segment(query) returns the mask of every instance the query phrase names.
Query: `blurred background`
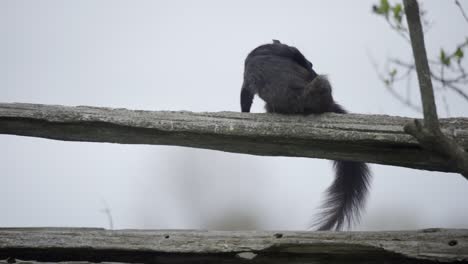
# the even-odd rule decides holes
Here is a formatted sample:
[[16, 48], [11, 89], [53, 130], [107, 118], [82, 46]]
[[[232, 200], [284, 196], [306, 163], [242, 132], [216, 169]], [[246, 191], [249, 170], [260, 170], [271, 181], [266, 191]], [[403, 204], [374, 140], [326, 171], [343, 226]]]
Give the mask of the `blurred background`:
[[[385, 62], [390, 56], [412, 61], [411, 46], [388, 26], [386, 20], [372, 13], [372, 6], [380, 1], [297, 1], [218, 1], [214, 0], [184, 1], [176, 0], [156, 1], [90, 0], [74, 1], [52, 0], [0, 0], [0, 101], [68, 105], [83, 105], [150, 110], [240, 111], [239, 96], [243, 73], [243, 61], [250, 50], [273, 39], [297, 46], [313, 64], [317, 72], [330, 75], [336, 101], [351, 111], [359, 113], [421, 117], [420, 113], [406, 106], [391, 95], [377, 73], [386, 71]], [[302, 158], [264, 157], [178, 147], [65, 142], [0, 134], [0, 227], [43, 226], [166, 229], [213, 229], [304, 230], [308, 228], [333, 175], [330, 161]], [[436, 227], [468, 228], [468, 182], [456, 174], [423, 171], [389, 166], [372, 165], [374, 177], [366, 209], [354, 230], [388, 230]], [[431, 26], [426, 35], [426, 45], [430, 57], [437, 57], [441, 47], [452, 48], [468, 35], [468, 25], [454, 1], [423, 1]], [[468, 103], [455, 93], [446, 90], [438, 99], [440, 117], [467, 116]], [[418, 104], [419, 94], [414, 77], [408, 97]], [[263, 103], [257, 97], [253, 112], [263, 112]], [[468, 8], [468, 0], [459, 2]]]

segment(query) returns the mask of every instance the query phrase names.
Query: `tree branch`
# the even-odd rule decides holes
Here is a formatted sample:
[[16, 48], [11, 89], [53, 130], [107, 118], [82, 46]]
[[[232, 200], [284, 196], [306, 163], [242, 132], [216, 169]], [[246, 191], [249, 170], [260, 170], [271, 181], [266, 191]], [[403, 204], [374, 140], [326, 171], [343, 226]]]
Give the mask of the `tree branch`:
[[431, 70], [430, 72], [424, 41], [424, 37], [419, 14], [419, 8], [417, 0], [404, 0], [405, 9], [410, 35], [420, 89], [424, 116], [424, 126], [417, 120], [405, 126], [405, 131], [418, 139], [422, 146], [428, 149], [439, 153], [447, 158], [447, 163], [450, 164], [468, 180], [468, 156], [464, 149], [451, 139], [445, 136], [441, 131], [438, 119], [431, 78]]
[[[447, 163], [446, 159], [438, 154], [427, 150], [421, 149], [417, 141], [403, 131], [403, 126], [413, 119], [380, 115], [331, 114], [303, 116], [289, 116], [274, 114], [251, 114], [228, 112], [206, 113], [156, 111], [134, 111], [130, 110], [79, 106], [73, 107], [50, 105], [0, 103], [0, 134], [7, 134], [38, 137], [70, 141], [106, 142], [126, 144], [146, 144], [183, 146], [257, 155], [276, 156], [309, 157], [336, 160], [351, 160], [421, 169], [454, 172], [455, 168]], [[451, 118], [441, 120], [444, 133], [458, 139], [463, 148], [468, 149], [468, 118]]]
[[404, 0], [407, 21], [410, 32], [410, 36], [416, 67], [418, 79], [420, 87], [424, 117], [424, 125], [432, 131], [439, 130], [439, 125], [431, 79], [431, 74], [429, 68], [424, 41], [422, 28], [419, 15], [419, 8], [416, 0]]

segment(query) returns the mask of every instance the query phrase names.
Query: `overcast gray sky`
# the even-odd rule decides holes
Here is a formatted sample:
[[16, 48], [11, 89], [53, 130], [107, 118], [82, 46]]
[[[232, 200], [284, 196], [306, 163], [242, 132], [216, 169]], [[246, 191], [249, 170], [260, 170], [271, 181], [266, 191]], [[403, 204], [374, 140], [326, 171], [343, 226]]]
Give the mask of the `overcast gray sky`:
[[[198, 1], [46, 0], [0, 0], [0, 101], [50, 104], [103, 106], [151, 110], [239, 111], [239, 98], [245, 55], [256, 46], [276, 39], [299, 48], [313, 64], [317, 72], [328, 74], [334, 88], [334, 98], [352, 112], [416, 117], [420, 115], [403, 106], [389, 95], [377, 77], [369, 56], [373, 56], [382, 68], [386, 57], [394, 55], [411, 61], [411, 47], [391, 30], [382, 19], [370, 13], [374, 1], [296, 1], [230, 1], [202, 0]], [[0, 226], [71, 226], [110, 227], [102, 208], [110, 207], [116, 228], [239, 228], [301, 230], [308, 227], [325, 190], [333, 178], [330, 161], [299, 158], [261, 157], [178, 147], [65, 142], [5, 135], [0, 135], [0, 184], [2, 191], [0, 202]], [[374, 177], [367, 207], [357, 230], [426, 228], [431, 227], [468, 227], [468, 182], [458, 175], [386, 166], [372, 165]], [[441, 47], [451, 49], [468, 35], [468, 26], [453, 1], [430, 0], [422, 4], [433, 24], [426, 36], [428, 52], [433, 57]], [[452, 93], [447, 93], [451, 116], [467, 116], [467, 103]], [[257, 98], [254, 105], [255, 112], [263, 112], [263, 103]], [[412, 98], [418, 99], [417, 87], [413, 86]], [[441, 117], [448, 114], [439, 106]], [[459, 2], [468, 8], [467, 0]]]

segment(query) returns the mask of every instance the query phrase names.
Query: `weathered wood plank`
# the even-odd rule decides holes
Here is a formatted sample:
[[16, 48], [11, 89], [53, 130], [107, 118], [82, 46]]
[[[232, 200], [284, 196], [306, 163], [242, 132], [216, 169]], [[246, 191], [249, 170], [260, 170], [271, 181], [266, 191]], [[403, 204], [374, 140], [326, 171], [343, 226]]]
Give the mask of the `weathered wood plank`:
[[361, 263], [411, 263], [468, 261], [468, 229], [429, 229], [417, 231], [355, 232], [312, 232], [220, 231], [162, 230], [116, 230], [69, 228], [1, 228], [0, 233], [0, 259], [14, 259], [51, 262], [62, 261], [148, 262], [159, 263], [317, 263], [323, 261], [330, 263], [356, 262]]
[[[0, 134], [7, 134], [38, 137], [61, 140], [74, 141], [105, 142], [128, 144], [140, 144], [173, 145], [218, 150], [230, 152], [272, 156], [289, 156], [362, 161], [366, 162], [430, 170], [454, 171], [444, 158], [420, 148], [417, 142], [411, 136], [404, 133], [402, 128], [411, 118], [376, 115], [365, 115], [351, 114], [347, 115], [329, 114], [305, 116], [289, 116], [270, 114], [254, 114], [229, 112], [205, 113], [158, 111], [144, 111], [81, 106], [75, 107], [48, 105], [13, 103], [0, 103]], [[442, 129], [449, 136], [454, 137], [468, 151], [468, 118], [441, 119]]]

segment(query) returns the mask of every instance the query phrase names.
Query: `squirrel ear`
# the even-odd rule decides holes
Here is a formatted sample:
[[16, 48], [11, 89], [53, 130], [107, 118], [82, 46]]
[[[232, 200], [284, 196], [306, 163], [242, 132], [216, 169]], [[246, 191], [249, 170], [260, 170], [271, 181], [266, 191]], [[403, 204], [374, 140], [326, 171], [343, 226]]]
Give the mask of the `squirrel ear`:
[[273, 39], [273, 44], [281, 44], [281, 42], [279, 40]]

